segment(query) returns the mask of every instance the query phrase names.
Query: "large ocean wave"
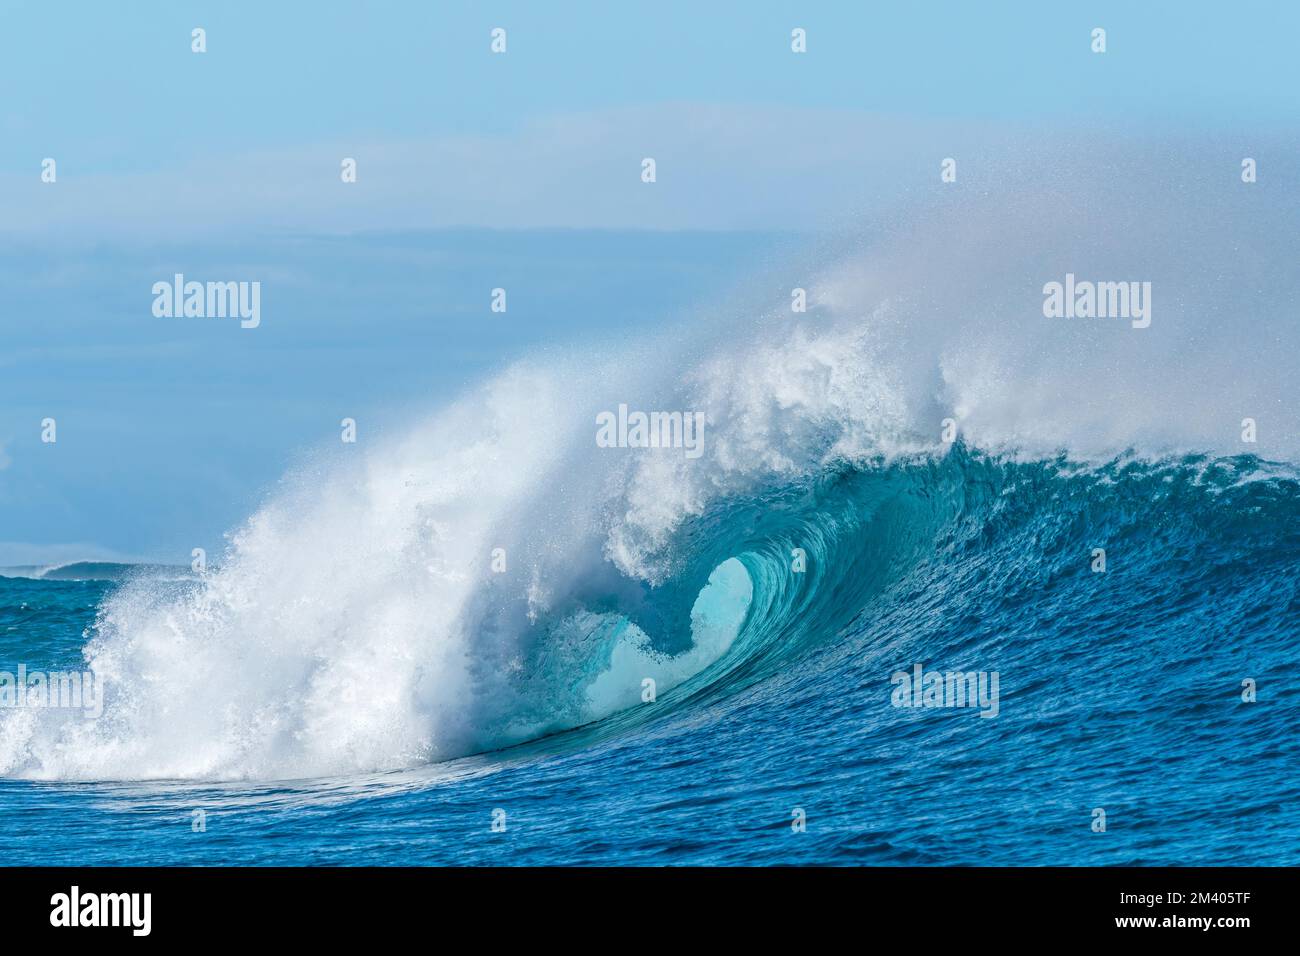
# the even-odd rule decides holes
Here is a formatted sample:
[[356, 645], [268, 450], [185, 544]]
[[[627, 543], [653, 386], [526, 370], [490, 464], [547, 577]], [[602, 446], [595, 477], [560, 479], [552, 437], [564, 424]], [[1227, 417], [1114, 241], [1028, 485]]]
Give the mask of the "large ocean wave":
[[[844, 246], [806, 279], [810, 311], [792, 314], [785, 291], [770, 311], [675, 328], [632, 342], [595, 344], [518, 363], [394, 441], [320, 454], [234, 533], [220, 563], [197, 581], [131, 580], [102, 605], [84, 655], [107, 689], [105, 715], [93, 722], [47, 710], [0, 714], [0, 773], [42, 779], [290, 779], [403, 768], [539, 740], [583, 741], [629, 732], [707, 705], [779, 687], [816, 650], [827, 688], [861, 690], [863, 660], [886, 695], [895, 666], [967, 656], [1002, 667], [1052, 654], [987, 637], [998, 621], [1039, 621], [1060, 655], [1081, 654], [1084, 640], [1123, 661], [1126, 628], [1153, 628], [1194, 606], [1208, 628], [1247, 627], [1264, 643], [1284, 640], [1295, 613], [1300, 531], [1293, 383], [1297, 380], [1295, 238], [1287, 213], [1223, 187], [1189, 209], [1174, 175], [1157, 194], [1126, 181], [1119, 166], [1107, 178], [932, 205], [857, 246]], [[1041, 286], [1064, 276], [1153, 283], [1151, 327], [1110, 319], [1045, 319]], [[597, 447], [596, 415], [619, 407], [705, 413], [704, 451]], [[1110, 555], [1105, 575], [1089, 567], [1094, 548]], [[1256, 422], [1258, 441], [1242, 442], [1245, 418]], [[835, 668], [837, 645], [857, 663]]]

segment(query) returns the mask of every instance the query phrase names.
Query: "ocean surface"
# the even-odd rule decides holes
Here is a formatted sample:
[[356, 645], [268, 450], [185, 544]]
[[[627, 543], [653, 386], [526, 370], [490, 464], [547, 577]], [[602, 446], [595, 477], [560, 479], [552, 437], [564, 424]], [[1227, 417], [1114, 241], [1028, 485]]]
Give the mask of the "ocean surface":
[[[330, 659], [253, 653], [257, 635], [226, 648], [203, 646], [184, 616], [211, 613], [215, 583], [179, 570], [88, 565], [0, 579], [0, 668], [79, 669], [85, 653], [108, 682], [104, 717], [55, 729], [13, 713], [3, 716], [0, 832], [9, 864], [1293, 864], [1300, 862], [1300, 745], [1295, 731], [1300, 485], [1295, 472], [1248, 457], [1122, 460], [1081, 468], [1060, 460], [1012, 462], [957, 446], [940, 458], [835, 469], [721, 503], [683, 524], [676, 542], [684, 558], [655, 588], [547, 612], [498, 697], [466, 726], [446, 725], [447, 756], [426, 736], [405, 753], [365, 742], [406, 738], [394, 692], [421, 694], [402, 672], [419, 664], [396, 653], [348, 688], [323, 687]], [[894, 707], [891, 674], [914, 666], [999, 672], [1001, 701], [994, 719], [975, 709]], [[169, 689], [197, 690], [208, 655], [237, 655], [211, 675], [218, 685], [200, 706]], [[653, 654], [634, 633], [674, 635], [680, 646]], [[658, 677], [657, 700], [641, 702], [642, 674]], [[104, 637], [124, 613], [135, 615], [130, 634]], [[342, 765], [380, 758], [397, 766], [369, 771]], [[1107, 570], [1094, 571], [1093, 547], [1106, 546]], [[805, 550], [806, 571], [791, 571], [792, 549]], [[1244, 679], [1256, 681], [1257, 701], [1242, 701]], [[1106, 810], [1106, 831], [1093, 832], [1094, 809]], [[166, 596], [143, 611], [140, 593]], [[333, 713], [314, 707], [333, 692]]]

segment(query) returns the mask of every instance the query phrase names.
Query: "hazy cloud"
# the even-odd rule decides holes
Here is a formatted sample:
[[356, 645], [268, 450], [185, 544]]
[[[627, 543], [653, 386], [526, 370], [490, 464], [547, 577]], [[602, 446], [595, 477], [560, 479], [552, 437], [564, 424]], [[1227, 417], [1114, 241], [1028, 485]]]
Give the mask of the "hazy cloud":
[[[170, 237], [242, 229], [339, 232], [448, 226], [691, 229], [816, 229], [848, 214], [878, 207], [882, 197], [897, 198], [900, 185], [928, 189], [939, 183], [939, 164], [945, 156], [970, 156], [995, 136], [983, 125], [886, 117], [860, 111], [682, 103], [550, 116], [501, 135], [452, 135], [418, 140], [322, 143], [295, 149], [230, 153], [160, 170], [82, 175], [61, 172], [57, 185], [41, 184], [36, 176], [0, 180], [11, 202], [4, 229], [25, 234], [78, 229], [90, 234], [131, 232]], [[340, 165], [345, 156], [357, 159], [357, 183], [340, 182]], [[640, 182], [641, 160], [656, 159], [658, 182]]]

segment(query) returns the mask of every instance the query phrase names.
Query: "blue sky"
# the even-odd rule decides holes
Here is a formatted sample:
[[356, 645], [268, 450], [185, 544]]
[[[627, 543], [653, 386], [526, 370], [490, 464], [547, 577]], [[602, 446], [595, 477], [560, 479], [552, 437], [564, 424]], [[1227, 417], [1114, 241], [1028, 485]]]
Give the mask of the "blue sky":
[[[815, 227], [826, 209], [843, 207], [845, 189], [869, 179], [933, 178], [909, 157], [986, 141], [1000, 127], [1027, 132], [1092, 125], [1105, 130], [1227, 126], [1244, 132], [1298, 118], [1300, 71], [1291, 44], [1300, 27], [1300, 8], [1288, 3], [1078, 3], [906, 4], [828, 3], [483, 4], [463, 2], [66, 4], [6, 3], [0, 81], [11, 94], [0, 112], [0, 185], [7, 201], [0, 231], [22, 234], [92, 230], [103, 234], [304, 229], [352, 232], [358, 228], [596, 226], [668, 228], [789, 227], [794, 203], [771, 200], [799, 183], [801, 227]], [[647, 154], [661, 160], [661, 187], [653, 202], [623, 172]], [[44, 189], [31, 170], [46, 156], [59, 160], [62, 189]], [[359, 159], [358, 188], [342, 194], [336, 171], [343, 155]], [[788, 35], [795, 25], [808, 30], [808, 53], [791, 54]], [[508, 54], [489, 54], [489, 30], [507, 29]], [[190, 29], [207, 29], [208, 53], [190, 53]], [[1107, 29], [1108, 52], [1091, 53], [1090, 30]]]
[[[858, 110], [940, 118], [1113, 117], [1296, 116], [1298, 69], [1292, 48], [1300, 11], [1284, 2], [1213, 4], [1181, 2], [926, 4], [754, 2], [558, 3], [386, 2], [367, 3], [139, 2], [123, 5], [34, 2], [4, 3], [6, 27], [0, 77], [13, 95], [6, 110], [6, 133], [20, 138], [5, 153], [5, 171], [24, 171], [23, 148], [74, 155], [83, 170], [155, 170], [199, 152], [300, 146], [338, 138], [413, 139], [434, 135], [506, 133], [539, 116], [683, 101]], [[508, 29], [509, 54], [488, 56], [488, 31], [496, 25]], [[193, 57], [187, 40], [194, 25], [208, 29], [209, 52]], [[1106, 56], [1091, 55], [1088, 32], [1097, 25], [1109, 30]], [[789, 52], [789, 31], [796, 25], [808, 30], [808, 55]]]
[[[0, 564], [105, 556], [183, 561], [245, 515], [303, 450], [330, 441], [342, 414], [389, 422], [427, 409], [511, 357], [531, 349], [651, 327], [761, 275], [766, 284], [801, 234], [851, 226], [933, 187], [941, 156], [1006, 158], [1051, 133], [1109, 136], [1209, 133], [1243, 156], [1262, 137], [1293, 134], [1299, 115], [1298, 4], [1081, 3], [905, 4], [847, 3], [172, 3], [4, 3], [0, 51], [0, 272], [7, 293], [0, 338]], [[272, 320], [254, 333], [199, 323], [161, 325], [149, 312], [151, 282], [174, 273], [262, 280]], [[487, 321], [486, 290], [510, 284], [510, 317]], [[659, 161], [659, 182], [648, 192], [637, 179], [642, 156]], [[39, 443], [39, 421], [59, 417], [58, 449]], [[342, 186], [338, 166], [345, 155], [358, 159], [358, 183]], [[508, 54], [489, 53], [490, 29], [507, 29]], [[807, 29], [808, 53], [790, 53], [791, 28]], [[967, 182], [976, 187], [995, 165], [971, 162]], [[1090, 52], [1090, 31], [1107, 29], [1107, 54]], [[208, 52], [191, 53], [190, 30], [206, 28]], [[44, 157], [57, 159], [57, 184], [39, 181]]]

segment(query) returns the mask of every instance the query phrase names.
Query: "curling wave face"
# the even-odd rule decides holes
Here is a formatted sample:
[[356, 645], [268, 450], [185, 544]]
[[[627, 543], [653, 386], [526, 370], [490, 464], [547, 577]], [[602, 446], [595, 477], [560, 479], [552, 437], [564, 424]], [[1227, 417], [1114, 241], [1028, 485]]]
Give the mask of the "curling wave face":
[[[882, 686], [897, 665], [968, 653], [1030, 660], [1036, 652], [1001, 643], [990, 621], [1069, 622], [1061, 631], [1120, 641], [1127, 627], [1177, 619], [1207, 580], [1232, 576], [1241, 589], [1210, 614], [1242, 616], [1265, 644], [1281, 640], [1295, 600], [1297, 431], [1280, 412], [1297, 377], [1294, 322], [1296, 240], [1283, 212], [1224, 196], [1192, 211], [1176, 195], [1123, 186], [1122, 181], [1033, 190], [926, 211], [809, 277], [809, 313], [772, 312], [511, 368], [405, 436], [350, 460], [323, 455], [235, 532], [221, 565], [197, 581], [142, 579], [124, 584], [102, 605], [84, 655], [107, 689], [104, 716], [88, 722], [52, 711], [0, 713], [0, 773], [42, 779], [292, 779], [408, 767], [567, 733], [570, 744], [622, 733], [781, 682], [817, 651], [827, 689], [862, 688], [861, 661], [878, 662]], [[1066, 273], [1152, 281], [1152, 324], [1044, 318], [1041, 287]], [[597, 446], [596, 418], [619, 406], [704, 412], [703, 452]], [[1107, 576], [1088, 569], [1093, 547], [1124, 555]], [[840, 646], [856, 663], [835, 669], [824, 653]], [[1258, 420], [1258, 442], [1243, 446], [1241, 421]], [[945, 418], [959, 430], [957, 442], [942, 441]]]

